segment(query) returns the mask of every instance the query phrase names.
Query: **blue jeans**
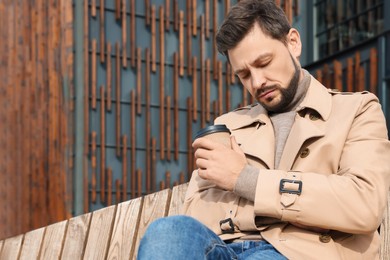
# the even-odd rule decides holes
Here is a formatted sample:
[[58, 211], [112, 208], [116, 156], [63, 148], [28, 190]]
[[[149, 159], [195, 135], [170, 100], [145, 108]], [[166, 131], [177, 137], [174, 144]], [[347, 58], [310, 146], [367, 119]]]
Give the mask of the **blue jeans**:
[[140, 243], [137, 259], [167, 259], [171, 260], [182, 259], [260, 259], [278, 260], [279, 259], [287, 259], [275, 249], [272, 245], [265, 241], [246, 241], [234, 243], [226, 243], [219, 238], [214, 232], [198, 221], [188, 216], [171, 216], [173, 217], [162, 218], [157, 220], [150, 224], [143, 237]]

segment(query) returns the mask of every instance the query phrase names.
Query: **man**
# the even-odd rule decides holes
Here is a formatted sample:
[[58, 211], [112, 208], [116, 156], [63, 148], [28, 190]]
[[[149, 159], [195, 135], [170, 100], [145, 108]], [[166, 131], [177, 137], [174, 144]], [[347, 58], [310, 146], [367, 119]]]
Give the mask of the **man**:
[[381, 222], [390, 182], [390, 148], [384, 116], [377, 98], [368, 92], [356, 93], [341, 93], [327, 89], [301, 68], [299, 60], [302, 48], [298, 30], [290, 27], [285, 16], [272, 0], [243, 0], [233, 7], [218, 31], [216, 40], [219, 51], [225, 54], [243, 85], [256, 99], [258, 103], [226, 114], [216, 119], [216, 124], [226, 124], [232, 133], [231, 149], [205, 138], [198, 138], [193, 144], [198, 169], [193, 172], [183, 207], [183, 213], [189, 216], [178, 216], [160, 219], [150, 225], [141, 243], [139, 254], [140, 259], [348, 259], [378, 259], [379, 236], [376, 230]]

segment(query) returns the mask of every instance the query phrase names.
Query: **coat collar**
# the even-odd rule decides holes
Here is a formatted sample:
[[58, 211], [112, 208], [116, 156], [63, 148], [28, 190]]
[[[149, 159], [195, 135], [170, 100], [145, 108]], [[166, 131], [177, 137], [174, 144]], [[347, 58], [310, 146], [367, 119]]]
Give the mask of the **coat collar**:
[[326, 88], [318, 81], [312, 76], [311, 77], [310, 85], [308, 89], [304, 99], [300, 105], [298, 106], [297, 111], [301, 111], [308, 108], [313, 110], [317, 112], [321, 117], [325, 121], [327, 121], [330, 115], [331, 111], [331, 96]]

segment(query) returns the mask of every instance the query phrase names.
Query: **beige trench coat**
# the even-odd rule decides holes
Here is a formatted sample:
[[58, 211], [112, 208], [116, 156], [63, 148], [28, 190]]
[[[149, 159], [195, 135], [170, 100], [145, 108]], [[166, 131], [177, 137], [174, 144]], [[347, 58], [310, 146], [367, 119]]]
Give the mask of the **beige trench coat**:
[[[274, 169], [275, 140], [272, 124], [265, 110], [259, 105], [245, 107], [226, 114], [216, 119], [215, 124], [226, 124], [247, 156], [248, 163], [258, 168], [259, 174], [254, 202], [238, 197], [235, 193], [223, 190], [200, 178], [195, 169], [190, 182], [183, 208], [183, 214], [189, 215], [201, 221], [224, 239], [240, 238], [256, 231], [289, 259], [378, 259], [379, 237], [377, 229], [381, 222], [390, 182], [390, 144], [388, 140], [385, 119], [377, 98], [368, 92], [356, 93], [340, 93], [327, 89], [312, 77], [310, 86], [303, 102], [299, 107], [281, 159], [279, 169]], [[234, 234], [225, 232], [231, 228], [228, 222], [220, 226], [220, 221], [231, 218], [234, 228]], [[320, 232], [298, 227], [302, 226], [322, 228]], [[286, 192], [280, 192], [280, 188], [285, 188]]]

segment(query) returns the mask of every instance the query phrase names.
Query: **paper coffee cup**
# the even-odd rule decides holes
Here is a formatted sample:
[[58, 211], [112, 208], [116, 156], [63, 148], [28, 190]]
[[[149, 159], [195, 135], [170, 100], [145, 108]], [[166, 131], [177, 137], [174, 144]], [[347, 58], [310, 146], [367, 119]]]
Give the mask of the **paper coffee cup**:
[[230, 131], [224, 124], [220, 124], [218, 125], [214, 125], [208, 126], [198, 131], [194, 139], [194, 140], [201, 137], [205, 137], [216, 142], [223, 144], [228, 147], [231, 148], [230, 137], [231, 132]]

